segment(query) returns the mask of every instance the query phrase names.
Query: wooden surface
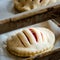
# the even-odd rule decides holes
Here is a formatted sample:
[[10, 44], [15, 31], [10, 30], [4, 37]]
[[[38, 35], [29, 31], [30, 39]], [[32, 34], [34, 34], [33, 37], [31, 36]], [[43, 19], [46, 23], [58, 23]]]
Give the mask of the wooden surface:
[[38, 56], [32, 60], [60, 60], [60, 48], [52, 52], [50, 52], [52, 53], [43, 57], [39, 56]]
[[55, 9], [55, 11], [52, 7], [51, 9], [48, 9], [48, 11], [44, 13], [33, 16], [25, 19], [19, 20], [14, 22], [10, 21], [8, 24], [8, 22], [4, 24], [0, 24], [0, 34], [8, 32], [16, 29], [30, 25], [38, 23], [45, 21], [49, 19], [53, 19], [52, 18], [54, 19], [60, 17], [60, 8]]

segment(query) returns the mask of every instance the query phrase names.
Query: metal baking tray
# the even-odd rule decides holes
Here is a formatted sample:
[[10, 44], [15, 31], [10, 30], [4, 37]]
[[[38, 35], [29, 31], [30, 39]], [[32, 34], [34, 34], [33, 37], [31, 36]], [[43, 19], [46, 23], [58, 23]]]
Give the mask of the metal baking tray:
[[37, 9], [33, 9], [29, 11], [27, 11], [20, 13], [16, 13], [13, 7], [14, 7], [13, 0], [0, 0], [0, 24], [5, 23], [10, 21], [14, 21], [22, 19], [28, 17], [38, 14], [42, 13], [47, 11], [47, 7], [48, 8], [54, 7], [55, 9], [55, 7], [60, 5], [60, 0], [57, 0], [57, 2], [53, 4], [50, 4], [46, 6], [41, 7]]
[[[30, 59], [33, 60], [33, 59], [38, 57], [34, 56], [36, 57], [26, 58], [22, 58], [14, 56], [8, 53], [6, 49], [6, 41], [8, 37], [13, 35], [17, 33], [22, 29], [24, 28], [22, 28], [18, 29], [7, 33], [1, 34], [0, 35], [0, 56], [1, 60], [26, 60]], [[60, 52], [60, 29], [55, 23], [50, 20], [37, 24], [29, 26], [26, 26], [29, 27], [44, 27], [49, 29], [54, 32], [54, 33], [56, 37], [56, 41], [54, 47], [52, 51], [48, 52], [45, 54], [39, 55], [42, 57], [45, 55], [47, 55], [54, 52], [54, 51], [58, 51], [59, 50]], [[24, 29], [25, 28], [26, 28], [25, 26]], [[37, 59], [36, 58], [36, 60], [37, 60]]]

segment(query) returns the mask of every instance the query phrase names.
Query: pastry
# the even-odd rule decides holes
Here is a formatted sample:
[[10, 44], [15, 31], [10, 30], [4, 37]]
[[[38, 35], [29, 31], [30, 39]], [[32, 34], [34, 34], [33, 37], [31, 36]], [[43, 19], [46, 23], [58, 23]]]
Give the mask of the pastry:
[[15, 9], [21, 12], [22, 11], [27, 11], [33, 9], [35, 9], [39, 7], [48, 5], [50, 3], [55, 3], [57, 1], [55, 0], [14, 0], [14, 5]]
[[12, 36], [9, 38], [8, 37], [7, 44], [7, 49], [11, 54], [22, 57], [29, 57], [34, 56], [40, 54], [45, 53], [49, 51], [53, 48], [55, 40], [55, 38], [54, 33], [49, 30], [49, 29], [41, 27], [42, 28], [39, 28], [35, 27], [37, 28], [31, 27], [33, 28], [26, 28], [21, 30], [23, 31], [18, 32], [16, 35]]

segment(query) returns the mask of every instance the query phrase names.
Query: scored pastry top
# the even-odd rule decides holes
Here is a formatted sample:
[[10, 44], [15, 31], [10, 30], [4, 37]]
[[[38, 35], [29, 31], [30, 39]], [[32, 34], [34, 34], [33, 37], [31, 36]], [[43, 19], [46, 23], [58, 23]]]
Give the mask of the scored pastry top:
[[25, 11], [38, 8], [38, 7], [45, 6], [51, 3], [54, 3], [58, 0], [14, 0], [14, 4], [16, 9], [18, 10]]
[[24, 28], [26, 29], [22, 29], [22, 31], [21, 31], [15, 35], [13, 36], [10, 37], [12, 38], [8, 38], [7, 42], [7, 46], [9, 50], [15, 51], [16, 53], [23, 52], [33, 52], [42, 51], [49, 48], [54, 45], [55, 40], [55, 36], [54, 35], [49, 29], [43, 28]]

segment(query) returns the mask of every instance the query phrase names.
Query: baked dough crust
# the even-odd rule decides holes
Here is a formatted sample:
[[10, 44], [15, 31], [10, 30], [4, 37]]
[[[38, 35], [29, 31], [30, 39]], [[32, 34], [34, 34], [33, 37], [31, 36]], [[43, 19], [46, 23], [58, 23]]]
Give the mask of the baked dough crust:
[[45, 6], [51, 3], [54, 3], [58, 0], [41, 0], [43, 1], [37, 0], [14, 0], [14, 8], [19, 11], [22, 12], [23, 11], [27, 11], [33, 9], [35, 9], [39, 7]]
[[7, 50], [11, 53], [17, 56], [23, 57], [32, 56], [33, 56], [44, 53], [49, 51], [53, 48], [55, 40], [55, 35], [54, 37], [53, 31], [52, 33], [49, 29], [43, 28], [26, 28], [24, 29], [18, 33], [14, 36], [11, 36], [11, 38], [8, 38], [7, 43]]

